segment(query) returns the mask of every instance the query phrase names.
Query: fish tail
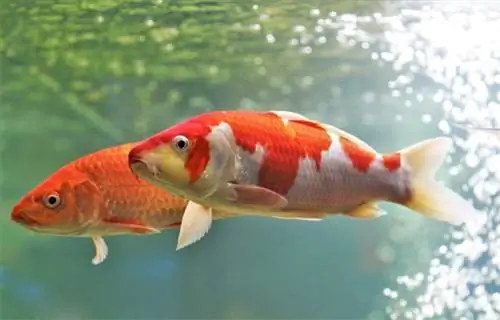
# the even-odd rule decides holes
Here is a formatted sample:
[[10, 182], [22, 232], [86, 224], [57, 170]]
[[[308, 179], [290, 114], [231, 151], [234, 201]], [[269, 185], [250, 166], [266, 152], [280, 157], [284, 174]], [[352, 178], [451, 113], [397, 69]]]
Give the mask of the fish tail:
[[452, 140], [447, 137], [440, 137], [432, 139], [426, 140], [403, 149], [399, 151], [404, 165], [410, 168], [411, 180], [411, 198], [403, 205], [425, 216], [450, 223], [454, 225], [459, 225], [464, 223], [467, 225], [471, 224], [475, 225], [484, 223], [486, 216], [482, 213], [478, 212], [469, 202], [453, 191], [435, 180], [435, 175], [438, 169], [441, 167], [452, 144]]

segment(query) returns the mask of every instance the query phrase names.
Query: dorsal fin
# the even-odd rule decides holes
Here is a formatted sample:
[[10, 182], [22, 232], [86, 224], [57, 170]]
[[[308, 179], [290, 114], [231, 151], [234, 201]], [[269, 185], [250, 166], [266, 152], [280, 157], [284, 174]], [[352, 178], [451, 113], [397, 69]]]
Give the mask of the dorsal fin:
[[351, 134], [348, 133], [338, 128], [328, 124], [322, 123], [318, 121], [312, 120], [300, 114], [294, 112], [288, 111], [276, 111], [274, 110], [269, 112], [271, 112], [279, 116], [284, 119], [291, 121], [295, 121], [303, 123], [305, 126], [309, 122], [316, 128], [320, 126], [328, 132], [345, 138], [362, 147], [373, 153], [377, 153], [369, 144]]
[[268, 112], [273, 113], [284, 119], [291, 120], [306, 120], [311, 121], [310, 119], [300, 114], [294, 112], [288, 111], [279, 111], [273, 110]]

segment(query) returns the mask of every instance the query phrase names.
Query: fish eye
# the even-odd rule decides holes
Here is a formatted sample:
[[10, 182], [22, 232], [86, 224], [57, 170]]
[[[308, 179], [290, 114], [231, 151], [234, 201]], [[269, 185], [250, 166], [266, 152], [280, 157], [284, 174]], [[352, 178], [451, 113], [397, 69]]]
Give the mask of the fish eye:
[[56, 207], [60, 204], [60, 198], [58, 194], [56, 193], [50, 193], [43, 198], [44, 205], [49, 208], [52, 209]]
[[189, 147], [189, 141], [185, 136], [179, 135], [180, 136], [176, 136], [173, 140], [173, 144], [174, 148], [178, 151], [184, 151], [188, 149]]

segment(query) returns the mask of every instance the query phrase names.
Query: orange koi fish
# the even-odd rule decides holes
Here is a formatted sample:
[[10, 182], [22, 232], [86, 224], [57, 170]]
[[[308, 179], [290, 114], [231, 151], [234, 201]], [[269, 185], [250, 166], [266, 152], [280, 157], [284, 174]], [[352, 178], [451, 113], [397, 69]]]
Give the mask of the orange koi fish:
[[[62, 167], [24, 196], [13, 208], [11, 215], [12, 220], [36, 232], [53, 235], [66, 236], [91, 237], [97, 253], [91, 262], [96, 265], [104, 261], [109, 250], [102, 236], [131, 234], [142, 235], [159, 233], [163, 230], [179, 227], [188, 200], [173, 195], [136, 177], [131, 171], [128, 165], [128, 153], [135, 144], [126, 144], [101, 150], [82, 157]], [[216, 213], [217, 219], [226, 215]]]
[[143, 141], [133, 148], [129, 155], [129, 165], [138, 176], [174, 194], [180, 195], [189, 199], [182, 221], [177, 248], [182, 248], [197, 241], [210, 229], [213, 208], [239, 213], [269, 216], [292, 219], [321, 220], [332, 214], [340, 214], [360, 218], [375, 218], [384, 214], [375, 204], [383, 200], [407, 207], [425, 216], [457, 225], [470, 221], [484, 218], [470, 203], [434, 179], [434, 175], [442, 164], [452, 143], [450, 138], [443, 137], [427, 140], [390, 154], [380, 154], [360, 139], [333, 126], [318, 122], [296, 113], [284, 111], [257, 112], [247, 111], [216, 111], [201, 114], [181, 122]]

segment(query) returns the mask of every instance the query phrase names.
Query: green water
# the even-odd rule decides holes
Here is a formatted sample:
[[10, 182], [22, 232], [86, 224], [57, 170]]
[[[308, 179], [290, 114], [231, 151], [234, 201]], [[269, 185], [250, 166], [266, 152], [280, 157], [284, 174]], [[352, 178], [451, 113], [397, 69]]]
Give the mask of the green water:
[[[357, 43], [342, 43], [337, 28], [317, 28], [319, 18], [334, 20], [345, 12], [358, 16], [390, 13], [391, 4], [381, 1], [153, 1], [2, 1], [0, 8], [1, 81], [0, 86], [1, 199], [0, 312], [1, 319], [178, 319], [182, 318], [243, 319], [387, 319], [382, 292], [400, 272], [415, 271], [429, 263], [433, 242], [446, 227], [395, 206], [384, 206], [390, 214], [377, 220], [363, 221], [335, 218], [316, 223], [254, 218], [242, 218], [217, 222], [202, 242], [175, 253], [177, 230], [148, 237], [123, 236], [107, 238], [110, 254], [104, 263], [95, 267], [89, 262], [94, 253], [91, 240], [37, 235], [9, 221], [10, 207], [25, 193], [66, 162], [100, 148], [143, 138], [187, 117], [206, 110], [239, 108], [292, 110], [334, 124], [358, 136], [381, 151], [391, 151], [439, 134], [435, 122], [424, 124], [420, 116], [426, 112], [439, 119], [441, 109], [415, 101], [412, 111], [403, 107], [403, 99], [393, 96], [387, 83], [398, 75], [391, 67], [381, 66], [371, 58], [372, 50]], [[374, 23], [368, 26], [372, 35], [383, 33], [384, 26]]]

